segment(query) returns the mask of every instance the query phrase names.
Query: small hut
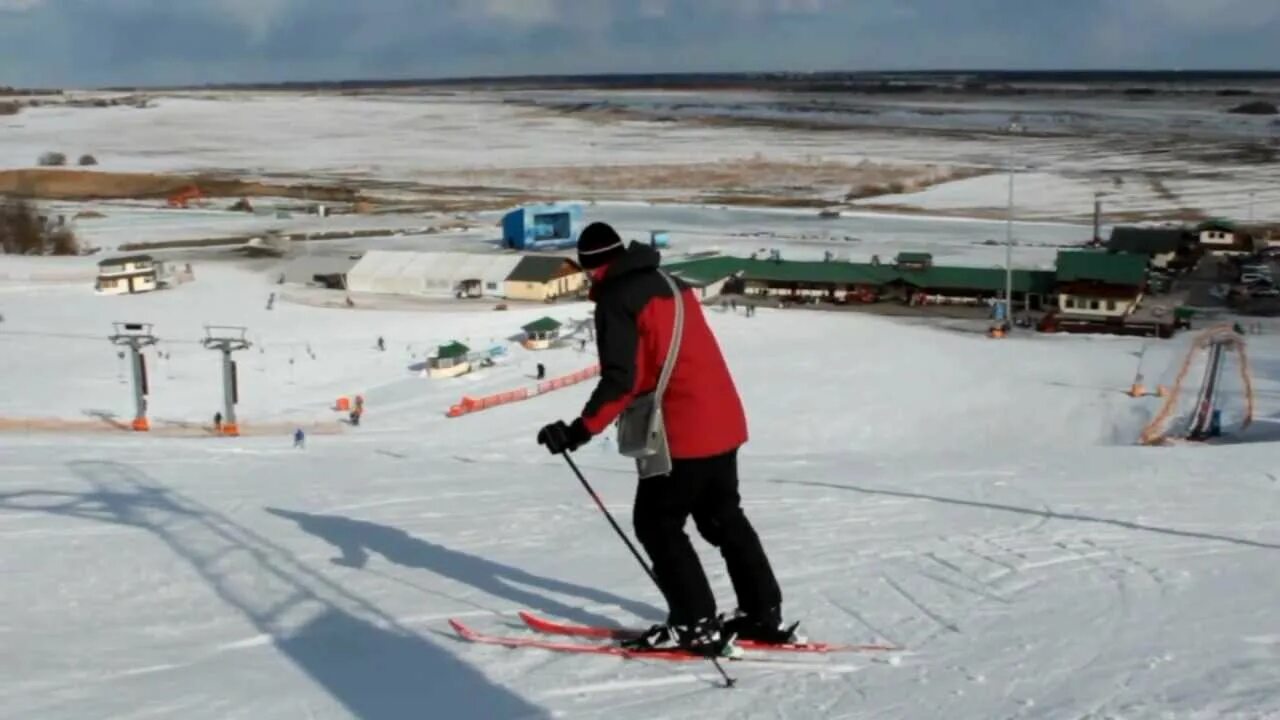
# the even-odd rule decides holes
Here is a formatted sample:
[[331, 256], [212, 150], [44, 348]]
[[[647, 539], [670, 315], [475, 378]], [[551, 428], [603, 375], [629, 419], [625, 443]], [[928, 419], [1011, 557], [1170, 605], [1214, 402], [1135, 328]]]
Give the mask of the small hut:
[[544, 317], [522, 327], [526, 337], [522, 344], [526, 348], [530, 350], [539, 350], [548, 349], [557, 338], [562, 324], [551, 317]]
[[455, 377], [469, 372], [471, 368], [468, 357], [471, 349], [459, 342], [455, 341], [439, 346], [436, 356], [429, 359], [427, 373], [430, 378], [444, 378]]

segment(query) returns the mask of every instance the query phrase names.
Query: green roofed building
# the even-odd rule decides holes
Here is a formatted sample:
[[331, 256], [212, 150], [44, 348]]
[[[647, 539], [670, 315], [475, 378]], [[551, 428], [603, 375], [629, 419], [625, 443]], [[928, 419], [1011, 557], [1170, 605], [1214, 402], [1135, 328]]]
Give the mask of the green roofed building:
[[1196, 228], [1200, 247], [1206, 252], [1223, 256], [1252, 254], [1255, 250], [1255, 245], [1252, 235], [1229, 221], [1222, 219], [1214, 219], [1202, 223]]
[[[834, 302], [872, 302], [886, 295], [914, 303], [943, 302], [950, 304], [981, 304], [1004, 293], [1006, 277], [1004, 268], [951, 267], [935, 265], [929, 253], [899, 253], [893, 265], [836, 261], [785, 261], [722, 257], [706, 258], [663, 266], [670, 273], [702, 291], [704, 300], [724, 292], [808, 302], [823, 300]], [[1014, 299], [1027, 307], [1038, 308], [1054, 291], [1054, 272], [1038, 270], [1014, 270], [1013, 275]]]
[[459, 342], [453, 341], [447, 344], [439, 346], [436, 356], [428, 360], [427, 372], [430, 377], [452, 377], [466, 373], [470, 370], [470, 363], [468, 359], [470, 348]]
[[1101, 319], [1126, 317], [1135, 311], [1142, 297], [1146, 281], [1146, 258], [1140, 255], [1114, 254], [1097, 251], [1062, 251], [1058, 253], [1056, 283], [1058, 298], [1058, 310], [1064, 315], [1087, 316]]
[[558, 321], [549, 317], [545, 317], [521, 327], [526, 336], [523, 343], [524, 347], [533, 350], [548, 349], [556, 339], [562, 324]]

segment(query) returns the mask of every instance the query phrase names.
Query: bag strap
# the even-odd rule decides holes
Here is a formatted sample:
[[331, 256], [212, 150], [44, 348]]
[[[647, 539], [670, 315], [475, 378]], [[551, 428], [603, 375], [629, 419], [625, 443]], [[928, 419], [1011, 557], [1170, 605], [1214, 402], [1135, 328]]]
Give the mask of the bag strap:
[[668, 274], [660, 270], [658, 272], [666, 282], [672, 291], [675, 304], [675, 322], [672, 338], [656, 389], [656, 396], [660, 407], [661, 402], [674, 367], [681, 343], [684, 325], [684, 313], [683, 302], [679, 288]]

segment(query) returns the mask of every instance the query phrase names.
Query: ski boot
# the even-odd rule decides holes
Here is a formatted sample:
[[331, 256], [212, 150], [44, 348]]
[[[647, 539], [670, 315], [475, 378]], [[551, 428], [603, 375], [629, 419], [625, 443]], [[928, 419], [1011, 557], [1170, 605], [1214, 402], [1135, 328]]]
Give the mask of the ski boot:
[[799, 622], [788, 625], [783, 625], [779, 607], [757, 615], [737, 610], [731, 615], [720, 617], [720, 624], [723, 633], [739, 639], [768, 644], [804, 644], [808, 639], [797, 633]]
[[731, 658], [740, 656], [742, 652], [734, 643], [734, 637], [722, 631], [718, 619], [713, 618], [700, 621], [690, 625], [659, 624], [653, 626], [639, 636], [622, 641], [618, 644], [624, 649], [640, 653], [648, 651], [677, 649], [687, 651], [701, 656]]

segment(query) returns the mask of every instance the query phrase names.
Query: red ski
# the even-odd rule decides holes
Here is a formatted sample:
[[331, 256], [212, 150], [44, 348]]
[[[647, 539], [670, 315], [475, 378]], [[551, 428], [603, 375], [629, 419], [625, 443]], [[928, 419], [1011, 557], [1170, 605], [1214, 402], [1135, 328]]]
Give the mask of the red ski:
[[[598, 627], [560, 622], [543, 618], [527, 611], [520, 611], [519, 615], [522, 621], [533, 630], [547, 634], [600, 639], [623, 640], [639, 636], [643, 632], [637, 629]], [[786, 652], [830, 653], [839, 652], [893, 652], [902, 650], [896, 646], [879, 644], [836, 644], [811, 642], [784, 644], [763, 643], [744, 639], [737, 639], [733, 643], [744, 650]]]
[[449, 623], [460, 637], [471, 642], [509, 647], [527, 647], [559, 652], [610, 655], [625, 658], [657, 659], [675, 661], [704, 661], [706, 657], [678, 649], [669, 650], [631, 651], [616, 645], [585, 643], [555, 642], [533, 638], [524, 638], [489, 635], [477, 632], [456, 619], [450, 619]]

